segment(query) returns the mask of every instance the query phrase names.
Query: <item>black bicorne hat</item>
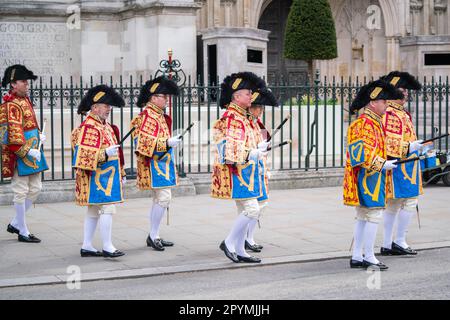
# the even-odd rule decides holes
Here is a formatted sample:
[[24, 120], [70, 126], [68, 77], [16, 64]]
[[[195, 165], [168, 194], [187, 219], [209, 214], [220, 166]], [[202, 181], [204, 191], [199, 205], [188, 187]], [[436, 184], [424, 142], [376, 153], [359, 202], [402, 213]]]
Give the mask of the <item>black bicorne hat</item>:
[[221, 108], [226, 108], [231, 101], [233, 93], [239, 90], [248, 89], [254, 91], [258, 89], [264, 88], [266, 85], [265, 81], [252, 72], [241, 72], [237, 73], [234, 73], [226, 77], [223, 81], [221, 85], [221, 95], [220, 99], [219, 104]]
[[81, 101], [77, 111], [78, 114], [85, 114], [91, 110], [91, 106], [95, 104], [100, 103], [118, 107], [120, 108], [124, 106], [125, 102], [121, 96], [112, 88], [105, 85], [98, 85], [88, 90], [88, 91]]
[[17, 64], [15, 65], [10, 66], [5, 70], [1, 85], [5, 87], [10, 83], [19, 80], [36, 80], [37, 76], [33, 74], [33, 72], [32, 71], [27, 69], [24, 65]]
[[142, 87], [138, 98], [137, 105], [140, 107], [144, 107], [150, 99], [151, 95], [158, 94], [179, 95], [179, 88], [174, 81], [170, 80], [163, 76], [161, 76], [151, 80], [147, 81]]
[[262, 88], [253, 92], [252, 99], [252, 106], [272, 106], [276, 107], [280, 106], [278, 101], [270, 89], [266, 88]]
[[404, 97], [403, 93], [387, 82], [383, 80], [377, 80], [369, 83], [361, 87], [352, 103], [350, 107], [350, 111], [353, 115], [358, 110], [368, 105], [370, 101], [381, 100], [396, 100], [403, 99]]
[[394, 71], [389, 73], [389, 74], [382, 77], [380, 79], [384, 80], [392, 85], [396, 88], [401, 88], [409, 90], [419, 90], [423, 87], [422, 86], [420, 82], [416, 80], [414, 76], [407, 72]]

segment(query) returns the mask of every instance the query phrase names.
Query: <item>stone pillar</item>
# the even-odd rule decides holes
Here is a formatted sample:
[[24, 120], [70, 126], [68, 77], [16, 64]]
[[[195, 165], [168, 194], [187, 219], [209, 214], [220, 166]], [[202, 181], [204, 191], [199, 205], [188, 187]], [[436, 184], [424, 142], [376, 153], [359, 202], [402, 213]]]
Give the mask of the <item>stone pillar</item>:
[[421, 17], [421, 12], [423, 8], [423, 0], [410, 0], [410, 7], [411, 13], [412, 27], [411, 34], [415, 36], [415, 35], [419, 35], [423, 33], [423, 25]]
[[434, 0], [423, 0], [423, 20], [424, 30], [423, 34], [426, 35], [430, 35], [432, 30], [431, 29], [431, 19], [433, 11], [432, 5], [432, 1]]
[[220, 25], [220, 13], [221, 9], [220, 4], [220, 0], [214, 0], [213, 9], [213, 17], [214, 15], [213, 22], [213, 26], [215, 27], [219, 27]]
[[224, 26], [227, 27], [231, 27], [232, 25], [231, 17], [232, 11], [232, 7], [236, 0], [221, 0], [222, 3], [224, 7]]
[[244, 22], [243, 24], [244, 28], [249, 28], [250, 26], [250, 6], [251, 8], [250, 0], [244, 0]]
[[447, 34], [450, 34], [450, 20], [449, 22], [450, 18], [450, 0], [447, 0], [447, 14], [446, 18], [447, 24]]
[[214, 1], [216, 0], [207, 0], [207, 26], [208, 28], [214, 26]]
[[405, 15], [405, 27], [403, 35], [411, 35], [413, 30], [412, 29], [412, 15], [410, 11], [410, 0], [406, 0], [403, 2], [403, 6], [404, 6], [401, 12]]
[[433, 16], [434, 20], [434, 24], [435, 34], [440, 35], [446, 34], [448, 21], [447, 12], [448, 9], [447, 4], [447, 0], [434, 0], [434, 12]]
[[83, 27], [82, 32], [82, 65], [83, 75], [102, 75], [107, 76], [111, 75], [115, 78], [122, 74], [128, 80], [129, 75], [142, 76], [147, 79], [157, 71], [160, 61], [168, 58], [167, 52], [170, 47], [173, 51], [175, 59], [179, 59], [186, 74], [196, 77], [196, 12], [200, 5], [190, 1], [172, 3], [168, 1], [161, 1], [157, 4], [153, 3], [147, 3], [130, 6], [124, 9], [110, 13], [100, 13], [102, 8], [96, 7], [85, 8], [82, 12]]
[[386, 72], [388, 72], [401, 69], [400, 53], [399, 38], [398, 36], [390, 36], [392, 37], [387, 37], [386, 41], [387, 43], [387, 59]]
[[[267, 44], [269, 31], [247, 28], [211, 28], [204, 31], [202, 37], [204, 45], [204, 56], [207, 57], [207, 49], [208, 45], [217, 45], [217, 59], [217, 74], [221, 82], [225, 76], [234, 72], [247, 71], [253, 72], [260, 76], [266, 76], [267, 68]], [[263, 64], [247, 62], [247, 49], [261, 50], [263, 57]], [[206, 58], [204, 64], [205, 78], [208, 73], [208, 67]]]

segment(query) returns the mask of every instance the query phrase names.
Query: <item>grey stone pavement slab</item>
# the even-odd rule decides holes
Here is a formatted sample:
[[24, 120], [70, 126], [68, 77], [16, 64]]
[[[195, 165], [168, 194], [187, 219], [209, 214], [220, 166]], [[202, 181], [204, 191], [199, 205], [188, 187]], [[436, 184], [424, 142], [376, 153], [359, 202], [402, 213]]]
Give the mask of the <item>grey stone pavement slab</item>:
[[[29, 230], [43, 240], [40, 244], [19, 243], [16, 236], [6, 232], [6, 227], [14, 215], [12, 206], [0, 206], [0, 287], [55, 283], [62, 283], [71, 275], [69, 266], [79, 266], [83, 281], [150, 276], [175, 273], [220, 269], [258, 267], [253, 264], [232, 264], [217, 247], [228, 233], [237, 214], [233, 201], [212, 199], [206, 194], [173, 198], [170, 210], [170, 222], [167, 227], [165, 217], [160, 231], [161, 237], [175, 242], [175, 246], [158, 253], [144, 244], [149, 228], [148, 215], [152, 202], [152, 198], [131, 199], [120, 205], [113, 219], [113, 243], [119, 249], [125, 251], [126, 255], [118, 259], [90, 258], [81, 258], [79, 252], [82, 242], [83, 224], [86, 208], [77, 206], [72, 202], [37, 204], [27, 215]], [[256, 230], [254, 239], [265, 247], [257, 256], [263, 259], [262, 265], [349, 257], [354, 221], [354, 209], [342, 205], [342, 187], [279, 190], [272, 191], [269, 206], [261, 220], [261, 229]], [[419, 230], [417, 217], [412, 222], [408, 235], [408, 242], [413, 248], [422, 249], [450, 246], [450, 188], [440, 185], [425, 188], [425, 194], [420, 199], [421, 226]], [[376, 250], [378, 253], [382, 238], [382, 227], [380, 224]], [[100, 234], [97, 229], [94, 245], [101, 250]], [[347, 260], [342, 267], [347, 268]]]

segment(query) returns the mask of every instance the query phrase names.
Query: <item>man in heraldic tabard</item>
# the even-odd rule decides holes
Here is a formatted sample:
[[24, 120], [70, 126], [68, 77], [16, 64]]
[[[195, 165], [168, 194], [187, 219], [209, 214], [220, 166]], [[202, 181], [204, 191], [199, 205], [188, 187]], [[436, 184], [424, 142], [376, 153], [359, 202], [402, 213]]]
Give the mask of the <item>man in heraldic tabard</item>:
[[[388, 270], [387, 266], [375, 257], [374, 248], [378, 226], [381, 219], [383, 210], [386, 206], [387, 195], [386, 176], [388, 171], [397, 167], [396, 160], [388, 160], [386, 149], [386, 137], [382, 119], [387, 107], [387, 100], [403, 99], [403, 94], [385, 81], [378, 80], [369, 83], [360, 89], [350, 108], [350, 112], [354, 113], [363, 108], [365, 109], [360, 116], [351, 123], [347, 131], [347, 140], [346, 163], [344, 177], [344, 204], [356, 207], [356, 221], [354, 231], [354, 244], [352, 257], [350, 261], [350, 268], [375, 268], [379, 270]], [[364, 257], [362, 252], [364, 248]]]
[[42, 190], [41, 173], [48, 169], [41, 145], [46, 139], [45, 135], [40, 130], [32, 103], [28, 96], [29, 80], [36, 80], [37, 76], [23, 65], [14, 65], [6, 68], [2, 81], [2, 86], [6, 88], [9, 83], [10, 90], [3, 98], [3, 102], [0, 106], [0, 143], [2, 155], [2, 178], [11, 178], [11, 188], [14, 194], [13, 203], [14, 201], [15, 216], [7, 227], [7, 232], [17, 234], [19, 242], [36, 243], [42, 242], [39, 238], [29, 232], [25, 215], [30, 209]]
[[248, 110], [251, 106], [252, 100], [252, 93], [259, 89], [265, 87], [265, 83], [261, 78], [250, 72], [239, 72], [226, 77], [221, 85], [222, 92], [220, 102], [220, 108], [226, 108], [225, 114], [213, 124], [213, 139], [216, 146], [216, 154], [213, 169], [211, 191], [211, 197], [222, 199], [233, 199], [236, 203], [238, 216], [225, 240], [218, 247], [224, 252], [225, 256], [234, 262], [257, 263], [261, 262], [260, 258], [249, 255], [245, 249], [245, 243], [249, 227], [258, 220], [261, 212], [258, 201], [263, 195], [263, 177], [260, 173], [260, 162], [267, 153], [269, 142], [260, 140], [259, 131], [254, 130], [248, 116]]
[[[125, 103], [121, 96], [117, 94], [115, 90], [105, 85], [99, 85], [89, 90], [82, 100], [78, 108], [78, 114], [88, 115], [79, 127], [73, 130], [71, 142], [74, 154], [72, 166], [76, 169], [76, 205], [87, 206], [87, 211], [84, 224], [84, 239], [80, 253], [82, 257], [101, 256], [111, 258], [121, 257], [125, 254], [121, 251], [116, 249], [112, 243], [112, 215], [117, 212], [115, 204], [123, 202], [123, 185], [126, 180], [122, 150], [119, 145], [119, 128], [107, 122], [112, 106], [123, 107]], [[102, 253], [93, 247], [92, 241], [98, 222], [103, 245]]]
[[132, 120], [130, 127], [134, 128], [133, 135], [137, 158], [137, 187], [141, 190], [152, 190], [153, 196], [153, 204], [149, 213], [150, 231], [146, 241], [147, 245], [157, 251], [164, 251], [166, 247], [171, 247], [175, 243], [162, 239], [159, 234], [161, 221], [171, 201], [172, 195], [170, 190], [178, 184], [177, 174], [174, 159], [174, 148], [182, 141], [180, 137], [172, 137], [172, 119], [165, 112], [170, 95], [179, 95], [179, 89], [174, 81], [162, 77], [158, 77], [152, 80], [147, 81], [141, 89], [137, 104], [140, 108], [144, 108], [141, 113]]

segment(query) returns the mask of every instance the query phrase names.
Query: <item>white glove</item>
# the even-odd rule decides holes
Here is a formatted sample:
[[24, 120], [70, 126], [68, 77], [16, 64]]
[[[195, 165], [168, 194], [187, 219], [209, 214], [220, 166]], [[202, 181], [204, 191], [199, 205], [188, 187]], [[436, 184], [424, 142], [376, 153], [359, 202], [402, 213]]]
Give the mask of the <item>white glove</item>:
[[249, 154], [249, 159], [251, 158], [255, 158], [256, 156], [257, 160], [259, 160], [263, 159], [264, 156], [267, 155], [268, 152], [266, 151], [264, 152], [259, 149], [252, 149]]
[[109, 147], [105, 149], [105, 151], [108, 157], [114, 156], [118, 154], [118, 147], [119, 149], [120, 145], [114, 145]]
[[268, 146], [269, 148], [270, 142], [267, 142], [265, 139], [264, 141], [259, 143], [258, 146], [258, 148], [259, 150], [264, 152], [267, 151]]
[[398, 160], [387, 160], [384, 164], [383, 169], [387, 170], [391, 170], [398, 167], [397, 166], [397, 165], [393, 163], [397, 161]]
[[169, 147], [174, 147], [178, 145], [182, 140], [181, 138], [177, 137], [172, 137], [167, 140], [167, 143]]
[[42, 133], [40, 135], [39, 133], [39, 137], [42, 144], [43, 143], [46, 141], [46, 135]]
[[421, 152], [421, 151], [424, 147], [424, 145], [420, 144], [424, 141], [422, 140], [418, 140], [411, 142], [409, 145], [409, 152], [413, 152], [417, 151]]
[[126, 184], [127, 180], [126, 176], [125, 175], [122, 179], [122, 185], [124, 186]]
[[27, 154], [29, 156], [35, 159], [39, 162], [41, 159], [41, 152], [37, 149], [30, 149]]

